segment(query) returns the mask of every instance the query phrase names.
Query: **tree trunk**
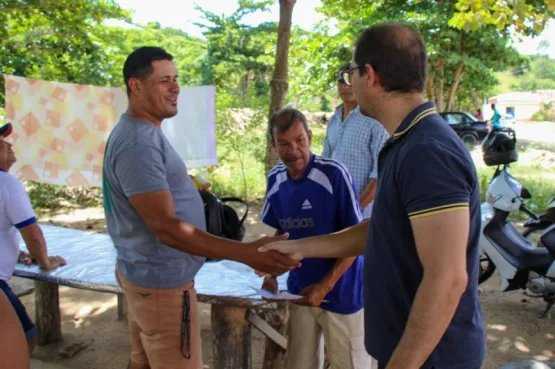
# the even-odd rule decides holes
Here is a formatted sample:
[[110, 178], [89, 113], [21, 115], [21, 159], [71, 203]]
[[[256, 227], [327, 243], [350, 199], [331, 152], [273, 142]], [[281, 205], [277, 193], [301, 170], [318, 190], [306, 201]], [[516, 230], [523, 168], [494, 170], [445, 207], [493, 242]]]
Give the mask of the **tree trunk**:
[[436, 105], [438, 109], [440, 112], [444, 111], [444, 79], [445, 81], [444, 73], [445, 61], [443, 60], [439, 60], [437, 65], [439, 76], [439, 80], [437, 84], [436, 85], [435, 96], [436, 94]]
[[475, 110], [483, 108], [482, 107], [482, 102], [479, 95], [478, 94], [476, 90], [477, 89], [473, 89], [472, 96], [473, 94], [473, 98], [474, 108]]
[[[297, 0], [280, 0], [280, 13], [276, 54], [275, 65], [270, 83], [271, 89], [271, 99], [269, 111], [269, 117], [284, 106], [288, 87], [287, 79], [288, 73], [288, 62], [293, 8]], [[267, 144], [265, 170], [267, 175], [273, 166], [279, 161], [279, 157], [274, 149], [268, 132], [267, 137]]]
[[434, 91], [435, 89], [434, 84], [434, 80], [432, 76], [428, 76], [426, 86], [426, 90], [427, 100], [436, 102], [435, 101]]
[[453, 107], [457, 89], [464, 73], [464, 64], [461, 60], [457, 66], [454, 76], [452, 84], [449, 91], [447, 105], [447, 109], [448, 111], [452, 109]]
[[[282, 335], [287, 338], [288, 336], [288, 319], [289, 317], [288, 302], [277, 302], [278, 309], [266, 312], [264, 315], [266, 322], [275, 329]], [[262, 369], [284, 369], [284, 359], [286, 351], [284, 350], [270, 338], [266, 337], [265, 342], [265, 350]]]

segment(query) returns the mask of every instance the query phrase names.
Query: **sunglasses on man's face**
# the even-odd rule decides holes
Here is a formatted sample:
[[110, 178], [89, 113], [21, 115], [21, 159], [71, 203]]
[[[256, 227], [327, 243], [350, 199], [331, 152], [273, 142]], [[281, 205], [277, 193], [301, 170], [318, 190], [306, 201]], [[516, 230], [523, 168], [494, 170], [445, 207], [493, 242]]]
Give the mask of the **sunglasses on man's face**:
[[352, 77], [355, 70], [361, 70], [365, 68], [365, 66], [354, 66], [347, 69], [339, 72], [339, 75], [338, 80], [347, 85], [351, 86], [352, 84]]

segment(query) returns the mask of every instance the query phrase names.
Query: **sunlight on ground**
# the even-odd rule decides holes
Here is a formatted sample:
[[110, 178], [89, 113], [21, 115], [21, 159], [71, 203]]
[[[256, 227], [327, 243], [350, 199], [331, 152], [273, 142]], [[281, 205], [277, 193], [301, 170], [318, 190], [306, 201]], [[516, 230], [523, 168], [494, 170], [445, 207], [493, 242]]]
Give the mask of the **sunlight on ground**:
[[522, 342], [518, 341], [515, 341], [515, 346], [519, 351], [527, 353], [530, 353], [530, 349]]
[[494, 324], [488, 324], [487, 327], [488, 329], [492, 329], [493, 330], [505, 332], [507, 330], [507, 326], [506, 325]]

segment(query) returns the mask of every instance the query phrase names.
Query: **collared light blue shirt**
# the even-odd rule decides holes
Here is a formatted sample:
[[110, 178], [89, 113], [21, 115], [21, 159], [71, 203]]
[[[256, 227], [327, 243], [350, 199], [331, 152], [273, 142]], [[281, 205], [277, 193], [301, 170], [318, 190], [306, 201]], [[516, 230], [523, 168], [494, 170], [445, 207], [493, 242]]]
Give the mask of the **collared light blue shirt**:
[[[383, 126], [377, 121], [362, 114], [358, 106], [352, 111], [343, 122], [343, 105], [340, 105], [329, 121], [322, 156], [336, 160], [346, 166], [354, 181], [355, 187], [359, 197], [372, 179], [377, 179], [378, 167], [378, 154], [389, 137], [389, 135]], [[366, 220], [371, 214], [372, 202], [363, 211], [363, 216]]]

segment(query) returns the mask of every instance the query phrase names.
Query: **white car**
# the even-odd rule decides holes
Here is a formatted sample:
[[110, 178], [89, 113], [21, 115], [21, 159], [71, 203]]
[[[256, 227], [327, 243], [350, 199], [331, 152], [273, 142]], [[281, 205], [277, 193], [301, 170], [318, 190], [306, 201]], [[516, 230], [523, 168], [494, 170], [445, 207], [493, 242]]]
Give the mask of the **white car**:
[[512, 115], [508, 114], [503, 114], [505, 115], [501, 115], [501, 122], [500, 120], [501, 125], [506, 126], [510, 125], [514, 125], [516, 122], [515, 118]]

